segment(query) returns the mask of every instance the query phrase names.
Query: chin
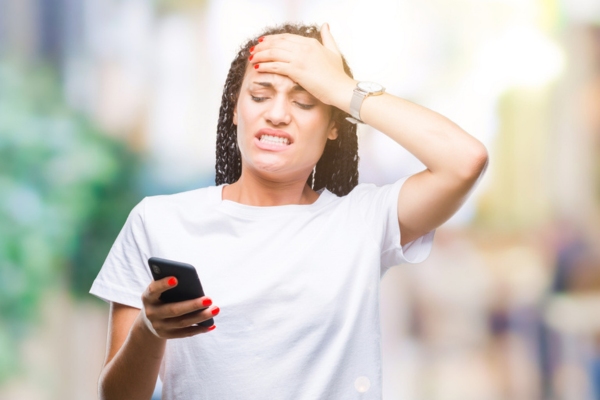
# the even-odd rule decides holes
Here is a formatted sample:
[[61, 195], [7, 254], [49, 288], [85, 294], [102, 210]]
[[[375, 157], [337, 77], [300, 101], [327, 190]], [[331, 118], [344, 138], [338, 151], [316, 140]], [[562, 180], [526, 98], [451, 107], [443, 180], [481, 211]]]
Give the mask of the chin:
[[288, 166], [288, 161], [287, 157], [283, 157], [275, 153], [271, 154], [264, 154], [255, 154], [252, 160], [252, 164], [256, 169], [274, 172]]
[[284, 166], [282, 163], [264, 162], [260, 162], [260, 161], [254, 163], [254, 169], [260, 172], [263, 172], [275, 174], [281, 171]]

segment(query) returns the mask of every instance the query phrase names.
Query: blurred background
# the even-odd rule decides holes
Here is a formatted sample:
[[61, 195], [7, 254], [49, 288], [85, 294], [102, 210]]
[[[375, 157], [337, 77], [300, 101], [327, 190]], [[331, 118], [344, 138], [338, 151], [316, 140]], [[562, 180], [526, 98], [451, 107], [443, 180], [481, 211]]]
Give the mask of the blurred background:
[[[145, 196], [214, 185], [215, 134], [222, 87], [230, 63], [241, 44], [265, 26], [289, 21], [328, 24], [357, 79], [381, 82], [389, 92], [443, 113], [485, 144], [490, 152], [489, 170], [461, 211], [437, 231], [431, 257], [423, 264], [394, 267], [382, 280], [384, 398], [405, 400], [600, 399], [600, 19], [600, 3], [596, 0], [218, 0], [0, 0], [0, 400], [93, 399], [104, 356], [109, 307], [87, 293], [130, 209]], [[383, 185], [423, 169], [423, 164], [382, 134], [364, 126], [359, 129], [360, 181]]]

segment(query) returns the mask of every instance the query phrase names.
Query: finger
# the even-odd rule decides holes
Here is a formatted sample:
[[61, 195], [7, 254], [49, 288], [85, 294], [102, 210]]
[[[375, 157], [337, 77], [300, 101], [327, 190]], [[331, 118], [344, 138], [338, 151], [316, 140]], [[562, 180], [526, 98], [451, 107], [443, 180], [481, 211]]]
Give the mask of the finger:
[[156, 306], [155, 315], [158, 317], [167, 319], [179, 317], [201, 310], [203, 310], [212, 305], [212, 300], [205, 296], [200, 298], [176, 302], [163, 304]]
[[159, 298], [162, 293], [177, 286], [178, 283], [176, 278], [171, 276], [172, 277], [166, 277], [156, 281], [151, 282], [147, 288], [143, 295], [146, 299], [154, 303], [159, 301]]
[[340, 54], [340, 52], [334, 39], [330, 31], [329, 25], [328, 23], [324, 23], [321, 27], [320, 32], [323, 44], [326, 48], [333, 51], [338, 54]]
[[275, 61], [290, 62], [293, 57], [293, 53], [288, 50], [276, 48], [267, 49], [256, 51], [249, 56], [249, 61], [253, 64], [265, 62], [270, 61]]
[[219, 307], [214, 306], [204, 310], [200, 311], [193, 312], [179, 317], [167, 319], [165, 322], [165, 326], [172, 328], [183, 328], [195, 325], [211, 319], [220, 313]]
[[165, 331], [162, 336], [169, 339], [191, 337], [203, 333], [209, 332], [215, 329], [217, 325], [213, 325], [209, 327], [199, 326], [191, 326], [184, 328], [172, 330]]
[[312, 46], [321, 45], [317, 39], [286, 33], [287, 34], [281, 34], [266, 36], [265, 35], [264, 40], [251, 48], [251, 53], [273, 48], [277, 48], [287, 50], [293, 53], [304, 52], [308, 51]]
[[281, 75], [288, 76], [289, 66], [291, 64], [284, 62], [266, 62], [264, 63], [258, 63], [254, 65], [254, 69], [261, 73], [273, 73]]

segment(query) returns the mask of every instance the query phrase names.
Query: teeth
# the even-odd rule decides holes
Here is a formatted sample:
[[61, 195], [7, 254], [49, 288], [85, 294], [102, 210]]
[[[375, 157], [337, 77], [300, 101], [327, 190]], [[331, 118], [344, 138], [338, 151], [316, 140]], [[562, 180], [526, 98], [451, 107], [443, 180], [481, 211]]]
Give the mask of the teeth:
[[261, 142], [265, 142], [277, 144], [283, 144], [288, 145], [289, 143], [288, 139], [269, 135], [262, 135], [260, 139]]

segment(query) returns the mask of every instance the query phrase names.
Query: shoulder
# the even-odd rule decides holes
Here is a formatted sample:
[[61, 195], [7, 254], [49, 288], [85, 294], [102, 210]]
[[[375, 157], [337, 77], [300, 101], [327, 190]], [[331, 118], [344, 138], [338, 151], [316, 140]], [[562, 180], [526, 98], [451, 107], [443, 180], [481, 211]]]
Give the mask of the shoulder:
[[214, 187], [205, 187], [172, 194], [165, 194], [149, 196], [145, 197], [140, 204], [147, 210], [178, 208], [196, 207], [210, 202], [211, 194], [212, 191], [219, 188]]
[[196, 213], [201, 213], [207, 209], [212, 204], [215, 197], [213, 191], [220, 189], [216, 187], [207, 187], [171, 194], [165, 194], [148, 196], [138, 203], [131, 213], [131, 217], [142, 221], [145, 225], [153, 221], [156, 223], [171, 218], [181, 219]]
[[174, 231], [179, 225], [187, 223], [185, 221], [195, 220], [211, 214], [208, 210], [211, 206], [215, 197], [211, 189], [219, 189], [214, 187], [207, 187], [178, 193], [147, 196], [134, 208], [130, 217], [133, 223], [143, 226], [146, 233], [151, 232], [163, 231], [168, 232]]
[[345, 196], [352, 200], [361, 202], [362, 201], [375, 201], [379, 198], [386, 197], [397, 197], [402, 186], [409, 176], [405, 176], [395, 182], [382, 185], [378, 185], [371, 183], [360, 183], [349, 193]]

